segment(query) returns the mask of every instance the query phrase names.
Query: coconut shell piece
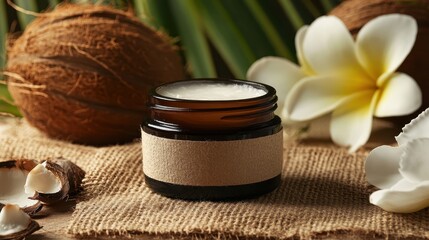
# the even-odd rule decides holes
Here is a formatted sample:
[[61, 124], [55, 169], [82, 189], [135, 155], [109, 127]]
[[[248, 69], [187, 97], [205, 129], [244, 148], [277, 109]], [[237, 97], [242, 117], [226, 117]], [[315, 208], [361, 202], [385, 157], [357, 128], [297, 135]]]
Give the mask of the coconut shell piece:
[[29, 174], [25, 186], [27, 192], [32, 192], [35, 194], [30, 199], [38, 200], [44, 203], [49, 204], [55, 203], [59, 201], [66, 200], [71, 196], [79, 192], [81, 183], [85, 175], [85, 172], [71, 161], [63, 159], [56, 159], [54, 160], [47, 160], [40, 164], [38, 164]]
[[167, 36], [145, 25], [131, 13], [105, 6], [62, 4], [50, 12], [43, 13], [28, 26], [20, 37], [10, 43], [8, 49], [8, 59], [5, 74], [7, 77], [8, 87], [18, 107], [29, 123], [51, 137], [83, 144], [104, 145], [126, 142], [140, 136], [140, 126], [146, 117], [149, 90], [161, 84], [185, 78], [185, 72], [176, 48]]
[[41, 210], [42, 206], [41, 202], [37, 200], [29, 199], [32, 195], [25, 193], [24, 187], [28, 173], [39, 163], [33, 160], [27, 160], [24, 159], [20, 160], [12, 160], [0, 162], [0, 208], [7, 204], [16, 204], [20, 207], [28, 214], [32, 215], [36, 213]]
[[23, 239], [27, 236], [42, 228], [36, 221], [31, 219], [29, 215], [22, 211], [17, 205], [11, 204], [7, 204], [2, 207], [0, 214], [0, 240], [18, 240]]

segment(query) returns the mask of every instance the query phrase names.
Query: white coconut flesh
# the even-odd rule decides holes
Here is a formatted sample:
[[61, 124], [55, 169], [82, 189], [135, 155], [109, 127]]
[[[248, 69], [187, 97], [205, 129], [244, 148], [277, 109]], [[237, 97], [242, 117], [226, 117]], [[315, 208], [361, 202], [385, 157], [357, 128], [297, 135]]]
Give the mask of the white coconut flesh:
[[34, 192], [31, 194], [25, 192], [24, 187], [28, 173], [26, 171], [16, 168], [0, 168], [0, 203], [5, 204], [17, 204], [19, 207], [24, 208], [28, 207], [33, 206], [39, 202], [28, 198], [34, 196]]
[[9, 235], [20, 232], [26, 230], [29, 226], [31, 222], [31, 218], [25, 213], [20, 209], [18, 205], [10, 204], [6, 204], [2, 209], [0, 213], [0, 236], [4, 236]]
[[62, 186], [60, 179], [56, 176], [49, 170], [46, 167], [46, 161], [40, 164], [39, 164], [30, 171], [27, 176], [24, 189], [25, 188], [25, 193], [34, 195], [36, 192], [48, 194], [56, 193], [60, 191]]

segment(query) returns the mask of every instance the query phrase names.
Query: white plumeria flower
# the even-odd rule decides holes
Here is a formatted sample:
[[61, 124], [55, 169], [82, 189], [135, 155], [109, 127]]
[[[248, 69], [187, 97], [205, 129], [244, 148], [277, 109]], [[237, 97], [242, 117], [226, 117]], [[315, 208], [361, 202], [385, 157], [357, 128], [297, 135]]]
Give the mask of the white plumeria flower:
[[295, 45], [297, 52], [298, 62], [300, 63], [301, 67], [290, 61], [284, 58], [271, 56], [262, 58], [251, 65], [247, 72], [247, 79], [264, 83], [269, 85], [275, 87], [278, 98], [278, 107], [276, 111], [276, 114], [281, 116], [283, 121], [289, 124], [296, 124], [297, 122], [293, 121], [288, 117], [287, 112], [283, 111], [286, 97], [294, 85], [301, 79], [313, 74], [313, 72], [303, 58], [302, 51], [302, 47], [303, 37], [309, 26], [305, 26], [299, 29], [295, 37]]
[[368, 156], [365, 164], [366, 176], [369, 183], [381, 189], [371, 194], [370, 199], [371, 203], [378, 206], [387, 211], [402, 213], [408, 213], [420, 210], [429, 206], [429, 159], [427, 158], [429, 155], [429, 108], [403, 128], [402, 133], [396, 137], [398, 143], [398, 147], [382, 146], [375, 148]]
[[390, 117], [410, 114], [420, 107], [422, 99], [420, 89], [414, 79], [403, 73], [395, 72], [405, 59], [413, 47], [417, 32], [417, 24], [414, 18], [400, 14], [390, 14], [375, 18], [362, 27], [355, 41], [341, 20], [333, 16], [324, 16], [317, 19], [309, 26], [305, 26], [299, 30], [295, 39], [298, 58], [301, 68], [285, 59], [270, 57], [259, 60], [252, 65], [248, 72], [248, 79], [269, 84], [276, 88], [279, 96], [279, 112], [282, 118], [294, 121], [309, 121], [331, 112], [330, 134], [334, 142], [342, 146], [348, 146], [351, 153], [367, 142], [371, 131], [373, 115], [377, 117]]

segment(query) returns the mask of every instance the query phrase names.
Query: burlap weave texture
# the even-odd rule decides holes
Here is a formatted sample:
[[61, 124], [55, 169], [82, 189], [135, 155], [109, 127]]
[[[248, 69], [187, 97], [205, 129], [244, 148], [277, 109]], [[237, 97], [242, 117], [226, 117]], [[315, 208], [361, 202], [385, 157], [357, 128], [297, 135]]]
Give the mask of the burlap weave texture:
[[139, 142], [126, 145], [101, 148], [86, 147], [39, 138], [4, 137], [0, 138], [0, 159], [19, 158], [23, 157], [39, 159], [58, 156], [70, 158], [87, 171], [87, 176], [84, 182], [84, 191], [79, 200], [67, 230], [68, 234], [78, 237], [126, 236], [139, 238], [148, 234], [159, 238], [176, 237], [209, 239], [214, 238], [265, 238], [274, 239], [328, 237], [341, 236], [346, 239], [352, 236], [369, 237], [396, 238], [400, 237], [419, 238], [429, 237], [429, 213], [428, 209], [412, 214], [394, 214], [385, 212], [378, 208], [369, 204], [368, 196], [374, 189], [367, 184], [364, 178], [363, 163], [368, 151], [363, 151], [350, 155], [344, 150], [328, 144], [309, 144], [285, 145], [284, 154], [283, 181], [280, 188], [272, 193], [255, 199], [236, 202], [194, 202], [169, 199], [153, 193], [145, 186], [142, 171], [141, 150]]

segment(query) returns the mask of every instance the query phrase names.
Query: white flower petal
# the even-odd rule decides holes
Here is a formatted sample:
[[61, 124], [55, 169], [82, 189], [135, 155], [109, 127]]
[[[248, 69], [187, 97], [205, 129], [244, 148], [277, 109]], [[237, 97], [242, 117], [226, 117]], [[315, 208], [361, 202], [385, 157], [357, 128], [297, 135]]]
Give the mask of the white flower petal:
[[306, 31], [302, 47], [303, 57], [308, 63], [316, 74], [323, 75], [332, 75], [341, 77], [353, 81], [361, 81], [369, 79], [365, 71], [358, 62], [357, 57], [355, 53], [354, 42], [352, 37], [348, 30], [342, 21], [336, 17], [332, 16], [323, 16], [316, 19], [309, 27]]
[[393, 186], [399, 182], [403, 178], [399, 172], [399, 163], [401, 156], [403, 152], [403, 146], [396, 147], [386, 146], [381, 146], [372, 150], [369, 154], [365, 162], [365, 171], [367, 180], [370, 184], [375, 186], [381, 189], [387, 189]]
[[374, 94], [373, 89], [368, 91], [360, 92], [349, 97], [335, 109], [332, 115], [330, 127], [331, 138], [338, 145], [350, 147], [348, 152], [353, 152], [366, 143], [370, 135], [372, 124], [372, 118], [377, 92]]
[[417, 110], [421, 106], [422, 102], [422, 95], [420, 87], [417, 84], [415, 80], [406, 74], [402, 73], [394, 73], [387, 81], [384, 86], [381, 93], [379, 101], [376, 107], [375, 114], [373, 114], [377, 117], [387, 117], [396, 116], [407, 115]]
[[409, 124], [405, 125], [400, 134], [396, 137], [396, 141], [397, 141], [399, 145], [403, 145], [410, 141], [414, 139], [421, 138], [429, 138], [429, 108], [423, 112], [419, 114], [419, 116], [412, 120]]
[[[376, 18], [365, 24], [357, 35], [356, 46], [356, 53], [360, 62], [374, 79], [378, 79], [383, 74], [387, 75], [394, 72], [399, 67], [411, 50], [415, 41], [417, 33], [417, 24], [415, 19], [407, 15], [397, 14], [388, 14]], [[378, 86], [381, 86], [384, 78], [383, 76], [379, 80]]]
[[403, 213], [409, 213], [413, 212], [418, 211], [429, 206], [429, 180], [421, 183], [413, 185], [410, 185], [410, 183], [401, 183], [389, 189], [380, 190], [375, 192], [370, 195], [370, 203], [380, 207], [386, 211], [392, 212]]
[[422, 138], [420, 139], [416, 139], [411, 141], [406, 144], [403, 154], [400, 161], [400, 165], [399, 172], [407, 179], [412, 182], [416, 182], [416, 183], [429, 180], [429, 163], [428, 159], [429, 153], [429, 138]]
[[411, 182], [408, 180], [404, 178], [401, 178], [397, 183], [390, 187], [390, 190], [405, 191], [409, 191], [414, 190], [417, 186], [418, 185], [414, 182]]
[[326, 76], [315, 76], [305, 78], [298, 82], [290, 91], [286, 99], [285, 108], [291, 119], [295, 121], [306, 121], [323, 115], [333, 110], [348, 96], [364, 88], [365, 87], [353, 81], [345, 81], [342, 79], [334, 78]]
[[278, 57], [264, 57], [252, 64], [247, 73], [247, 78], [250, 80], [260, 82], [272, 86], [276, 89], [276, 93], [278, 97], [278, 107], [275, 114], [279, 114], [283, 108], [284, 103], [286, 97], [290, 90], [297, 81], [305, 77], [305, 74], [301, 71], [300, 67], [286, 59]]
[[308, 26], [302, 26], [298, 31], [295, 36], [295, 45], [297, 53], [298, 62], [299, 62], [303, 71], [304, 72], [309, 75], [313, 75], [315, 73], [314, 72], [308, 63], [303, 54], [303, 44], [307, 30], [308, 30]]

